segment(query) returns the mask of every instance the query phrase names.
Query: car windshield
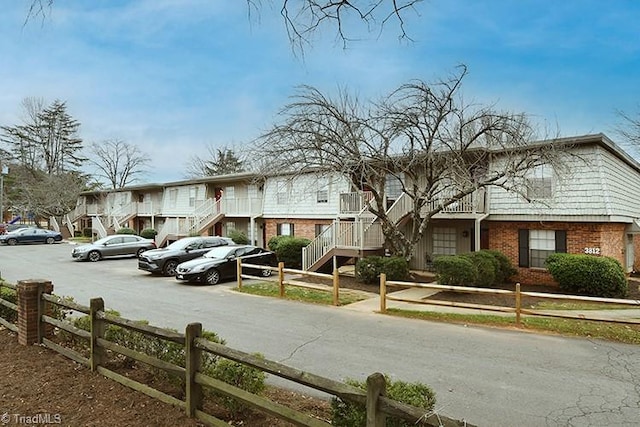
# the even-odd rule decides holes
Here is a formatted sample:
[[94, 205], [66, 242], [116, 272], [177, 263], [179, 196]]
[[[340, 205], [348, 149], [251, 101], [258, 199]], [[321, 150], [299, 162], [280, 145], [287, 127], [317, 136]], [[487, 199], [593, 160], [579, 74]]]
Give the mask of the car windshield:
[[192, 239], [186, 238], [185, 239], [181, 239], [174, 242], [165, 247], [168, 249], [175, 250], [182, 250], [186, 248], [188, 246], [196, 241], [196, 239]]
[[229, 247], [221, 246], [212, 249], [205, 254], [203, 256], [207, 258], [216, 258], [223, 259], [225, 258], [234, 252], [237, 248], [233, 247]]

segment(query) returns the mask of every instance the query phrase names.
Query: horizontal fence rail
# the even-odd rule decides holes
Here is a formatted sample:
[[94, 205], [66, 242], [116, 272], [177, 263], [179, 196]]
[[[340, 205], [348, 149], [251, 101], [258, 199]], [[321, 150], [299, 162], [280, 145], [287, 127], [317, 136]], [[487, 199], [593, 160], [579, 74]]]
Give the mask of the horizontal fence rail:
[[[303, 371], [213, 342], [203, 337], [202, 325], [198, 323], [189, 324], [183, 333], [124, 318], [105, 312], [103, 299], [93, 298], [88, 306], [44, 292], [40, 286], [38, 293], [38, 329], [41, 333], [39, 342], [51, 349], [111, 379], [151, 397], [184, 409], [188, 415], [213, 426], [229, 425], [203, 410], [203, 388], [209, 389], [218, 394], [227, 396], [264, 413], [299, 426], [323, 427], [332, 425], [325, 421], [251, 393], [207, 375], [201, 368], [204, 353], [208, 353], [234, 361], [261, 371], [367, 407], [367, 426], [381, 426], [387, 415], [425, 426], [472, 426], [468, 423], [429, 413], [422, 409], [395, 401], [385, 396], [386, 381], [382, 374], [376, 373], [369, 376], [365, 390], [334, 380]], [[117, 354], [168, 373], [184, 381], [185, 387], [184, 399], [177, 398], [112, 370], [106, 364], [108, 354]], [[116, 326], [150, 337], [179, 345], [184, 351], [184, 367], [109, 340], [105, 336], [108, 327]], [[330, 280], [337, 284], [337, 274], [312, 273], [294, 269], [286, 269], [282, 262], [276, 267], [243, 263], [238, 259], [239, 272], [245, 267], [257, 269], [268, 268], [278, 272], [278, 278], [284, 277], [284, 273], [295, 273]], [[88, 356], [51, 340], [55, 328], [88, 343]], [[69, 310], [87, 315], [90, 322], [87, 330], [76, 327], [69, 319]], [[308, 286], [294, 281], [293, 286]], [[247, 275], [239, 274], [239, 284], [242, 277]], [[15, 285], [6, 287], [16, 289]]]
[[[3, 298], [2, 297], [2, 293], [0, 292], [0, 306], [11, 312], [9, 319], [17, 319], [18, 308], [17, 304]], [[0, 315], [0, 324], [4, 327], [13, 332], [17, 332], [18, 330], [16, 323], [6, 319]], [[0, 279], [0, 291], [3, 287], [11, 290], [10, 293], [15, 293], [17, 290], [17, 286], [4, 282]], [[17, 301], [17, 293], [16, 295], [15, 301]]]
[[[279, 262], [278, 267], [269, 266], [244, 263], [242, 259], [238, 257], [237, 262], [237, 287], [242, 289], [243, 283], [243, 278], [255, 279], [277, 283], [279, 287], [279, 295], [281, 298], [285, 296], [286, 289], [286, 285], [302, 288], [324, 291], [332, 293], [332, 302], [335, 307], [341, 304], [339, 300], [340, 294], [338, 269], [334, 269], [332, 274], [321, 273], [295, 269], [285, 268], [283, 262]], [[293, 279], [285, 279], [285, 273], [294, 274], [304, 277], [313, 277], [322, 279], [331, 280], [332, 286], [320, 284], [310, 283]], [[259, 277], [248, 275], [243, 273], [243, 268], [249, 268], [273, 271], [277, 273], [276, 278]]]
[[[385, 313], [387, 309], [387, 301], [395, 301], [421, 305], [436, 305], [488, 311], [514, 313], [516, 317], [516, 324], [521, 325], [521, 315], [563, 318], [625, 324], [640, 324], [640, 319], [603, 318], [581, 314], [574, 314], [555, 312], [551, 310], [537, 310], [522, 308], [521, 300], [523, 296], [535, 297], [544, 299], [567, 300], [615, 305], [625, 305], [635, 308], [640, 308], [640, 300], [618, 299], [558, 294], [521, 291], [519, 282], [515, 286], [515, 290], [493, 289], [458, 286], [441, 285], [430, 283], [425, 283], [394, 281], [387, 281], [384, 272], [380, 277], [380, 312]], [[510, 307], [464, 303], [449, 301], [423, 299], [419, 300], [388, 295], [387, 289], [388, 285], [410, 288], [418, 288], [457, 292], [496, 295], [508, 295], [513, 296], [514, 306]]]

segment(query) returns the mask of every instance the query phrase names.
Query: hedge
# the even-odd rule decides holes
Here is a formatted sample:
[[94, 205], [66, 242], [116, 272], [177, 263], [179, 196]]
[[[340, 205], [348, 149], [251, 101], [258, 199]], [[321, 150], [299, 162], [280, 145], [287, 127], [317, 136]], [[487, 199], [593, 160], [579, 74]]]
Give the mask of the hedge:
[[409, 276], [409, 267], [407, 261], [401, 257], [392, 257], [370, 256], [358, 260], [355, 267], [356, 274], [356, 278], [363, 283], [374, 284], [378, 283], [380, 274], [385, 273], [388, 280], [406, 280]]
[[438, 283], [446, 285], [468, 285], [486, 287], [490, 287], [506, 283], [517, 271], [506, 256], [499, 251], [491, 250], [480, 250], [480, 251], [457, 255], [448, 255], [436, 257], [433, 263]]
[[599, 297], [612, 298], [626, 297], [628, 293], [628, 282], [623, 268], [617, 260], [609, 257], [598, 257], [591, 255], [557, 253], [549, 256], [546, 260], [545, 264], [552, 276], [558, 283], [561, 290], [574, 294]]
[[268, 245], [269, 249], [276, 253], [276, 255], [279, 261], [284, 263], [286, 268], [300, 269], [302, 266], [302, 248], [306, 247], [310, 242], [310, 240], [305, 238], [298, 238], [290, 236], [275, 236], [269, 240]]

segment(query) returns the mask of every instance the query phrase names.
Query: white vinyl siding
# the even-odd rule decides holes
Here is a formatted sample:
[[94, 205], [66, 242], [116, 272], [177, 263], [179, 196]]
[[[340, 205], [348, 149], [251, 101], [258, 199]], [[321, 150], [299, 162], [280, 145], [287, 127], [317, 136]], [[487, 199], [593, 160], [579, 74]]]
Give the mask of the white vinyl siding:
[[[264, 187], [264, 205], [263, 210], [265, 218], [334, 218], [339, 212], [339, 194], [352, 191], [346, 178], [338, 176], [321, 176], [310, 173], [293, 177], [288, 180], [281, 178], [267, 178]], [[325, 197], [319, 190], [327, 189], [326, 196], [326, 202], [319, 201]], [[325, 184], [320, 186], [319, 181], [324, 179]]]
[[584, 146], [575, 148], [572, 152], [574, 156], [568, 159], [568, 166], [562, 174], [557, 174], [553, 183], [553, 198], [529, 202], [522, 196], [497, 187], [491, 187], [489, 193], [490, 214], [507, 216], [518, 215], [537, 215], [609, 216], [614, 215], [634, 217], [640, 217], [640, 206], [637, 202], [637, 194], [640, 194], [640, 173], [607, 150], [599, 146]]

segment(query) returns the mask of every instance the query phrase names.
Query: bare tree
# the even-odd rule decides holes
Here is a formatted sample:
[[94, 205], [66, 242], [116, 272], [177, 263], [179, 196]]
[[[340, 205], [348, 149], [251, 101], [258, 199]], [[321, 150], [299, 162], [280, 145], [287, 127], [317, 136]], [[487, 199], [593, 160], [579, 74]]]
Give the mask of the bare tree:
[[[337, 38], [346, 47], [349, 42], [357, 38], [356, 22], [362, 24], [366, 33], [381, 33], [385, 27], [391, 23], [396, 23], [398, 30], [399, 39], [410, 39], [406, 30], [405, 19], [406, 14], [410, 12], [417, 14], [417, 7], [423, 0], [375, 0], [371, 1], [353, 0], [307, 0], [299, 1], [281, 0], [277, 2], [289, 40], [295, 52], [303, 52], [305, 46], [312, 44], [312, 38], [314, 34], [326, 27], [331, 27]], [[25, 22], [35, 18], [45, 18], [54, 4], [54, 0], [31, 0]], [[259, 14], [265, 9], [264, 0], [246, 0], [249, 15]]]
[[207, 148], [208, 156], [206, 159], [199, 156], [192, 156], [186, 166], [186, 171], [185, 176], [188, 178], [196, 178], [206, 176], [212, 176], [236, 173], [244, 171], [245, 162], [235, 150], [227, 146], [219, 147], [209, 144]]
[[[326, 96], [316, 89], [305, 86], [281, 112], [282, 121], [261, 137], [255, 147], [268, 162], [268, 170], [299, 172], [312, 171], [338, 172], [349, 178], [354, 188], [370, 190], [373, 198], [369, 208], [381, 223], [389, 251], [408, 259], [412, 256], [415, 245], [423, 236], [433, 216], [482, 188], [498, 186], [527, 196], [525, 177], [540, 165], [552, 165], [561, 172], [565, 150], [553, 143], [534, 144], [535, 132], [525, 115], [496, 111], [491, 107], [464, 103], [460, 88], [467, 71], [463, 66], [448, 78], [430, 84], [420, 81], [406, 83], [378, 102], [365, 103], [343, 91], [336, 100]], [[410, 220], [408, 227], [400, 224], [390, 213], [387, 196], [390, 179], [401, 187]]]
[[146, 173], [146, 167], [151, 160], [149, 156], [141, 152], [137, 146], [128, 143], [121, 140], [114, 139], [91, 144], [91, 150], [94, 156], [90, 161], [98, 170], [97, 176], [105, 179], [109, 186], [113, 189], [122, 188], [138, 180], [138, 178]]
[[86, 189], [87, 177], [77, 171], [54, 174], [49, 174], [42, 171], [33, 171], [19, 165], [13, 165], [10, 170], [10, 183], [7, 194], [6, 204], [16, 214], [32, 213], [37, 221], [54, 216], [59, 217], [69, 212], [75, 207], [78, 194]]
[[621, 136], [625, 144], [633, 148], [637, 151], [640, 147], [640, 110], [635, 116], [622, 111], [616, 111], [617, 114], [621, 121], [615, 128], [615, 132]]

